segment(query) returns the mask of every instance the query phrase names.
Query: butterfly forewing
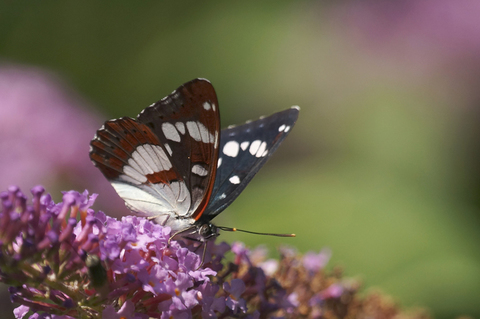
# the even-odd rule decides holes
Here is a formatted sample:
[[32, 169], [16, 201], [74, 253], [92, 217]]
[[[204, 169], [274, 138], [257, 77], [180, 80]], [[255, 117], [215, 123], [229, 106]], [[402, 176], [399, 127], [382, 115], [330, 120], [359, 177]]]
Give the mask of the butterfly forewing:
[[255, 121], [225, 129], [221, 131], [218, 165], [214, 186], [211, 198], [204, 215], [202, 216], [202, 220], [206, 221], [210, 220], [220, 213], [235, 200], [258, 171], [262, 167], [288, 134], [298, 118], [299, 107], [293, 107], [289, 109]]
[[217, 164], [219, 137], [219, 119], [218, 104], [214, 89], [208, 80], [196, 79], [181, 86], [167, 97], [147, 108], [136, 119], [124, 118], [106, 122], [92, 141], [90, 155], [93, 162], [111, 182], [115, 189], [131, 209], [149, 216], [159, 216], [163, 214], [167, 218], [173, 215], [198, 219], [203, 212], [210, 197]]
[[187, 83], [180, 87], [170, 95], [144, 110], [138, 117], [138, 121], [150, 127], [169, 151], [172, 160], [191, 193], [192, 201], [192, 209], [196, 212], [192, 217], [196, 219], [200, 217], [209, 200], [215, 175], [218, 153], [220, 122], [217, 98], [213, 87], [208, 80], [198, 79]]

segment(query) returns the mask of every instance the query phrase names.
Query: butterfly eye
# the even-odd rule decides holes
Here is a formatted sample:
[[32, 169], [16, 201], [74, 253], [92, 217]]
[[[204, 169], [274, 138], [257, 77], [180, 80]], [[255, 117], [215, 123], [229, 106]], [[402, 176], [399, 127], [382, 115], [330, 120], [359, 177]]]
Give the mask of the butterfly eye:
[[203, 237], [204, 237], [208, 236], [211, 231], [210, 228], [211, 228], [210, 225], [212, 224], [204, 224], [200, 227], [199, 232], [199, 234]]

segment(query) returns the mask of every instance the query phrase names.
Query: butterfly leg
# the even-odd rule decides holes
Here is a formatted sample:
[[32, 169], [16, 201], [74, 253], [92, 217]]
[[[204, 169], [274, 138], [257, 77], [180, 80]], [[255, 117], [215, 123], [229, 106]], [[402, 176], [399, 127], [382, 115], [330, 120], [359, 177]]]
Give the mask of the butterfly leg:
[[207, 242], [205, 242], [207, 241], [203, 242], [204, 247], [202, 255], [201, 263], [199, 265], [196, 269], [197, 270], [201, 267], [203, 266], [205, 258], [207, 247]]
[[[201, 267], [203, 266], [206, 254], [207, 246], [207, 241], [202, 241], [197, 239], [186, 237], [185, 238], [193, 241], [200, 242], [202, 243], [204, 247], [203, 248], [201, 263], [199, 265], [195, 270], [197, 270]], [[200, 245], [193, 251], [196, 252], [201, 245]]]
[[[168, 247], [169, 246], [172, 239], [176, 236], [182, 233], [188, 232], [197, 227], [196, 225], [193, 225], [185, 229], [177, 231], [172, 235], [170, 237], [167, 242]], [[196, 239], [186, 237], [184, 238], [189, 239], [196, 241], [201, 241]]]
[[[201, 240], [194, 238], [185, 236], [184, 238], [193, 241], [203, 243], [204, 247], [202, 254], [202, 257], [201, 262], [197, 268], [194, 270], [198, 270], [201, 267], [203, 266], [207, 248], [207, 241], [205, 240]], [[192, 226], [188, 228], [187, 229], [178, 231], [173, 234], [169, 239], [167, 242], [168, 247], [170, 244], [170, 242], [175, 236], [188, 231], [195, 228], [195, 226]], [[198, 246], [195, 250], [194, 252], [196, 252], [196, 250], [201, 246]]]

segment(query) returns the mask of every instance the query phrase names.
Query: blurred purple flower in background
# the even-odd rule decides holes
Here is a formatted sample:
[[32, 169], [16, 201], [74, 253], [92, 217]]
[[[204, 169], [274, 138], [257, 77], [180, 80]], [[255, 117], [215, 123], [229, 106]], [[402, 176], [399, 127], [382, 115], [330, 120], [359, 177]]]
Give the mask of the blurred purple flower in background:
[[51, 74], [40, 69], [14, 65], [0, 65], [0, 150], [2, 155], [0, 159], [0, 188], [4, 189], [13, 184], [28, 189], [40, 181], [48, 187], [68, 184], [78, 188], [88, 188], [103, 194], [98, 203], [107, 203], [111, 213], [120, 216], [120, 212], [126, 213], [123, 203], [99, 171], [94, 168], [88, 157], [89, 143], [101, 123], [99, 117], [73, 92], [60, 83], [60, 80]]
[[480, 52], [480, 25], [478, 17], [480, 16], [480, 2], [473, 0], [460, 0], [456, 1], [444, 0], [429, 0], [423, 1], [404, 0], [400, 1], [376, 1], [348, 2], [336, 9], [340, 14], [340, 19], [356, 39], [367, 40], [372, 52], [383, 52], [385, 56], [409, 63], [412, 68], [438, 67], [439, 63], [464, 61], [470, 63], [472, 58], [477, 59]]

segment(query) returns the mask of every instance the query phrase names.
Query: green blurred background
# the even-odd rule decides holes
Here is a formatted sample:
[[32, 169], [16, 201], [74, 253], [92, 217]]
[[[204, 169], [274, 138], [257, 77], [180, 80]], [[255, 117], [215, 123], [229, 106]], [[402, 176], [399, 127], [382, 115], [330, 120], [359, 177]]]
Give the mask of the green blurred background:
[[63, 82], [102, 114], [101, 120], [124, 116], [133, 116], [183, 83], [197, 77], [209, 78], [216, 89], [221, 109], [222, 127], [299, 105], [302, 110], [295, 128], [270, 161], [229, 209], [215, 220], [216, 224], [266, 232], [294, 232], [298, 238], [284, 239], [225, 233], [220, 238], [229, 242], [240, 240], [251, 246], [267, 243], [272, 250], [282, 244], [292, 245], [302, 252], [329, 247], [334, 251], [330, 266], [341, 265], [348, 275], [362, 279], [367, 290], [376, 287], [389, 294], [404, 305], [429, 307], [437, 318], [450, 318], [460, 315], [480, 316], [480, 171], [478, 166], [480, 141], [479, 116], [480, 104], [480, 7], [477, 1], [430, 1], [420, 3], [413, 1], [381, 2], [334, 1], [198, 2], [88, 1], [4, 2], [0, 3], [0, 63], [39, 67], [58, 74]]

